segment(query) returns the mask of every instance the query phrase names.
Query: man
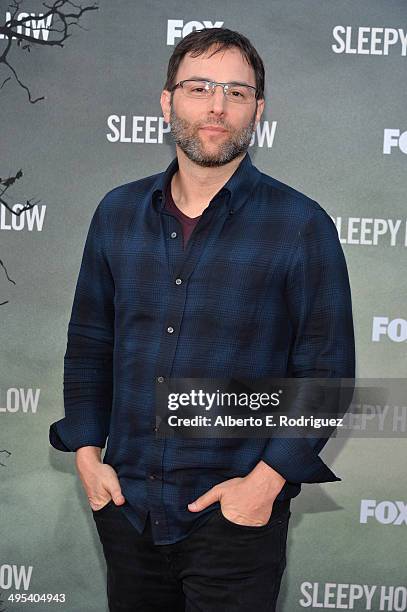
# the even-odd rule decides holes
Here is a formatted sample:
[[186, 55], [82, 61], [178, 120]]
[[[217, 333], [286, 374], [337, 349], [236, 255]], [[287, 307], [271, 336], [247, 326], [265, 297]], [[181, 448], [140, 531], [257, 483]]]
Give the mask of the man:
[[[177, 45], [170, 60], [161, 106], [176, 143], [176, 157], [166, 171], [113, 189], [97, 207], [89, 227], [69, 324], [64, 376], [65, 418], [51, 424], [50, 443], [60, 450], [76, 452], [76, 464], [90, 504], [107, 563], [107, 593], [110, 610], [237, 612], [274, 610], [286, 561], [286, 542], [291, 498], [299, 494], [302, 483], [340, 481], [318, 456], [327, 439], [285, 438], [163, 439], [156, 435], [155, 388], [169, 378], [280, 377], [354, 377], [354, 341], [350, 290], [345, 260], [334, 224], [327, 213], [313, 200], [255, 169], [246, 150], [264, 109], [264, 65], [248, 38], [227, 29], [217, 28], [192, 32]], [[100, 455], [109, 438], [103, 462]]]

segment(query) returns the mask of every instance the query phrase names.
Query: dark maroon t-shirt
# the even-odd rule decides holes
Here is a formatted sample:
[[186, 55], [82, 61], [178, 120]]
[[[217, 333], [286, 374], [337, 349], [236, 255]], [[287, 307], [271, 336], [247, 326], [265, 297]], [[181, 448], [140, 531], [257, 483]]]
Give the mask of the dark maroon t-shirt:
[[187, 242], [192, 234], [193, 230], [199, 219], [201, 215], [193, 218], [187, 216], [178, 208], [173, 199], [171, 191], [171, 180], [168, 185], [165, 197], [165, 209], [172, 213], [172, 214], [178, 218], [182, 226], [183, 236], [183, 248], [185, 249]]

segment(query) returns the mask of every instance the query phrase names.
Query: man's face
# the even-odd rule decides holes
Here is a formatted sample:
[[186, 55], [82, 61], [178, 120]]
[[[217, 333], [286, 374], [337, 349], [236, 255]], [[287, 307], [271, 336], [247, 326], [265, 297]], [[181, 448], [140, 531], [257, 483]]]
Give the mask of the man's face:
[[[207, 99], [192, 99], [185, 96], [179, 87], [171, 94], [164, 90], [161, 99], [164, 119], [171, 124], [171, 129], [175, 142], [190, 160], [201, 166], [209, 167], [220, 166], [228, 163], [248, 150], [252, 134], [261, 116], [264, 106], [264, 100], [254, 100], [248, 104], [240, 104], [229, 101], [225, 98], [221, 87], [216, 87], [215, 92]], [[236, 47], [221, 51], [209, 57], [213, 47], [206, 53], [194, 58], [188, 54], [183, 58], [177, 73], [176, 82], [190, 78], [194, 78], [222, 82], [236, 81], [256, 86], [254, 71]], [[221, 127], [222, 131], [207, 128], [211, 126]]]

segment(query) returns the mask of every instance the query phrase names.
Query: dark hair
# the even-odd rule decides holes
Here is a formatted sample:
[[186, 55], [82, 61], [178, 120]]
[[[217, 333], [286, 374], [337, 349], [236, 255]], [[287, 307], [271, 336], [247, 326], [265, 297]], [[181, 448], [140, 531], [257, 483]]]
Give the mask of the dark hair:
[[163, 88], [171, 92], [175, 84], [175, 80], [179, 65], [184, 56], [188, 53], [193, 57], [197, 57], [214, 45], [218, 46], [210, 56], [224, 49], [235, 47], [239, 49], [244, 57], [254, 70], [256, 83], [256, 99], [264, 98], [264, 93], [265, 73], [263, 61], [256, 50], [248, 39], [244, 35], [226, 28], [207, 28], [209, 29], [196, 30], [192, 31], [177, 44], [169, 60], [167, 72], [167, 79]]

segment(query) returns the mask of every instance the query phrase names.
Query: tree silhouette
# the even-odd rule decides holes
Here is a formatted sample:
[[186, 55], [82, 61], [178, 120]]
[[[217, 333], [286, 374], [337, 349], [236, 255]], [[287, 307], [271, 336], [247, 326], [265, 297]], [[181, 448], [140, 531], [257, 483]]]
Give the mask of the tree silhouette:
[[[13, 64], [13, 53], [20, 52], [28, 54], [33, 48], [41, 46], [50, 47], [64, 47], [65, 42], [69, 39], [73, 28], [87, 29], [79, 22], [86, 12], [98, 10], [97, 3], [85, 6], [75, 3], [70, 0], [55, 0], [51, 3], [41, 2], [45, 12], [38, 15], [40, 20], [35, 19], [31, 14], [19, 15], [25, 0], [15, 0], [8, 5], [10, 16], [0, 28], [0, 34], [3, 40], [4, 48], [0, 54], [0, 91], [8, 84], [13, 81], [25, 91], [30, 103], [34, 104], [46, 99], [44, 95], [33, 97], [30, 88], [24, 81]], [[19, 210], [15, 210], [10, 188], [24, 175], [21, 169], [7, 178], [0, 178], [0, 206], [3, 205], [11, 214], [18, 216], [37, 205], [42, 200], [26, 199], [24, 204]], [[9, 282], [16, 284], [14, 280], [9, 276], [5, 263], [0, 258], [0, 266]], [[40, 37], [43, 29], [43, 24], [47, 24], [46, 29], [51, 37], [46, 39]], [[1, 74], [4, 70], [7, 74], [4, 78]], [[7, 301], [0, 302], [0, 306], [9, 302]]]
[[[52, 23], [52, 27], [46, 27], [52, 38], [40, 39], [41, 28], [31, 14], [24, 16], [19, 16], [24, 0], [15, 0], [8, 5], [11, 15], [2, 26], [0, 22], [0, 33], [4, 46], [0, 54], [0, 91], [8, 84], [14, 81], [25, 91], [30, 103], [34, 104], [46, 99], [44, 95], [33, 97], [30, 88], [23, 80], [14, 66], [12, 58], [14, 52], [31, 53], [32, 49], [39, 46], [52, 47], [62, 47], [71, 35], [71, 30], [75, 27], [86, 30], [79, 22], [84, 14], [99, 9], [97, 4], [82, 6], [69, 0], [56, 0], [51, 3], [42, 2], [45, 12], [40, 15], [41, 23]], [[4, 206], [11, 214], [18, 216], [37, 205], [40, 201], [33, 198], [26, 199], [25, 204], [18, 210], [14, 210], [13, 198], [11, 194], [12, 188], [23, 176], [23, 172], [20, 168], [15, 174], [5, 178], [0, 178], [0, 206]], [[9, 276], [6, 266], [0, 257], [0, 266], [9, 282], [16, 284], [14, 280]], [[8, 458], [12, 453], [3, 448], [0, 452], [0, 466], [4, 468], [3, 457]], [[0, 612], [6, 612], [5, 603], [0, 592]], [[1, 76], [3, 71], [9, 72], [6, 77]], [[0, 306], [9, 302], [7, 301], [0, 302]]]

